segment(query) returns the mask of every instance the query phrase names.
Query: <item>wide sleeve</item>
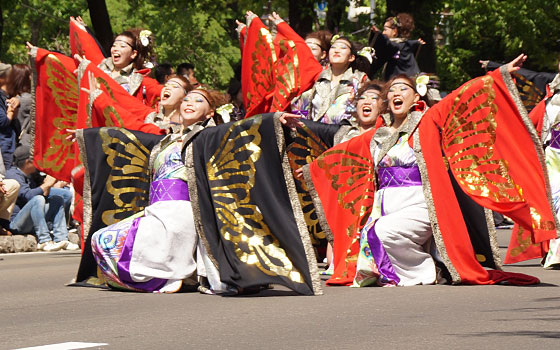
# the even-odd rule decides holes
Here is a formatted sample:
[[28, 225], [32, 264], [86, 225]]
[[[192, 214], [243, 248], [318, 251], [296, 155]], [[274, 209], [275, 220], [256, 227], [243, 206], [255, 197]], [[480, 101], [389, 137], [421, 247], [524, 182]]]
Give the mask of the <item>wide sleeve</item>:
[[375, 189], [374, 172], [374, 166], [370, 148], [370, 142], [375, 130], [371, 130], [361, 135], [357, 136], [326, 151], [303, 170], [305, 181], [313, 200], [321, 227], [325, 231], [329, 241], [333, 242], [334, 258], [334, 273], [327, 283], [333, 285], [351, 285], [356, 273], [356, 262], [360, 247], [360, 233], [371, 213]]
[[434, 236], [439, 243], [444, 260], [448, 262], [455, 283], [493, 284], [505, 279], [515, 284], [534, 283], [534, 279], [527, 279], [522, 276], [513, 276], [493, 270], [485, 271], [476, 258], [464, 221], [456, 219], [461, 214], [456, 200], [450, 195], [453, 191], [448, 171], [452, 174], [459, 188], [468, 196], [480, 205], [508, 216], [530, 233], [533, 242], [543, 242], [556, 237], [556, 231], [542, 149], [535, 131], [524, 109], [510, 74], [503, 68], [468, 82], [450, 94], [427, 112], [420, 124], [419, 135], [419, 164], [425, 164], [422, 180], [430, 185], [426, 192], [428, 206], [433, 217]]
[[91, 72], [95, 77], [96, 85], [94, 94], [89, 94], [80, 90], [80, 96], [78, 126], [79, 128], [108, 126], [117, 126], [154, 134], [163, 134], [166, 132], [153, 124], [145, 123], [146, 117], [150, 114], [155, 112], [153, 109], [145, 105], [135, 97], [130, 95], [117, 83], [100, 69], [94, 65], [86, 62], [81, 64], [79, 70], [80, 78], [80, 87], [84, 87], [90, 89], [89, 84], [88, 73]]

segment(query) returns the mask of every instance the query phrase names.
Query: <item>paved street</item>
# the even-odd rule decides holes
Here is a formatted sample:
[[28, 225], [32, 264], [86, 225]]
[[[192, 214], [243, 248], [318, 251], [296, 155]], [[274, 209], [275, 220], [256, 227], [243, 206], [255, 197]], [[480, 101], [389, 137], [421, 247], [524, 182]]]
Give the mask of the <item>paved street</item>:
[[[191, 349], [198, 348], [221, 349], [371, 349], [378, 348], [401, 349], [485, 349], [559, 348], [560, 337], [560, 271], [544, 271], [535, 260], [520, 266], [508, 266], [505, 270], [532, 274], [539, 277], [544, 284], [534, 287], [483, 286], [424, 286], [401, 288], [367, 288], [327, 287], [323, 296], [313, 297], [296, 296], [282, 288], [262, 292], [259, 297], [215, 297], [196, 293], [167, 295], [128, 293], [88, 288], [66, 287], [76, 271], [80, 253], [32, 253], [24, 254], [0, 255], [0, 349], [15, 349], [70, 342], [103, 343], [91, 348], [108, 349]], [[500, 243], [504, 248], [509, 231], [500, 231]]]

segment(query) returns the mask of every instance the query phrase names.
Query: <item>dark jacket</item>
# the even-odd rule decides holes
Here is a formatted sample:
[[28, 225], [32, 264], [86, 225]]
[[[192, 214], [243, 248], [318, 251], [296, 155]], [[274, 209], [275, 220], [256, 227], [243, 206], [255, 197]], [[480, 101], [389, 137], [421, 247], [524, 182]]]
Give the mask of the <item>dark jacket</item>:
[[8, 119], [7, 114], [7, 108], [5, 94], [0, 93], [0, 150], [5, 168], [8, 169], [10, 168], [13, 162], [13, 154], [15, 150], [16, 142], [16, 134], [12, 125], [12, 121]]
[[391, 39], [379, 32], [373, 32], [370, 36], [370, 46], [374, 48], [376, 59], [372, 65], [369, 76], [370, 78], [386, 64], [383, 79], [388, 80], [392, 77], [399, 74], [405, 74], [410, 77], [417, 75], [420, 71], [415, 56], [421, 43], [417, 40]]

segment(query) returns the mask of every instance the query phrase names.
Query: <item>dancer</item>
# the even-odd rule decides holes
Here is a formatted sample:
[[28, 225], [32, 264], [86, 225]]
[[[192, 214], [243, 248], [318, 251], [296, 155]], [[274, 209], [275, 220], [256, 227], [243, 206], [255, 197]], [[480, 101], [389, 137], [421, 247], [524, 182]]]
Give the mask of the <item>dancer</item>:
[[[539, 147], [534, 143], [527, 128], [527, 122], [519, 111], [520, 105], [513, 102], [517, 97], [510, 75], [526, 57], [522, 55], [499, 70], [468, 82], [426, 112], [426, 105], [420, 101], [419, 90], [411, 79], [399, 75], [387, 83], [387, 95], [390, 113], [383, 126], [365, 133], [324, 153], [304, 171], [309, 188], [315, 193], [317, 212], [324, 214], [325, 228], [334, 234], [335, 271], [328, 284], [365, 285], [374, 283], [400, 285], [429, 284], [442, 280], [437, 273], [436, 264], [431, 255], [444, 264], [448, 273], [445, 279], [454, 283], [494, 284], [505, 280], [512, 284], [538, 283], [533, 277], [482, 268], [498, 268], [497, 245], [492, 244], [492, 227], [477, 226], [468, 216], [475, 208], [469, 202], [465, 208], [462, 198], [468, 198], [481, 205], [500, 212], [506, 212], [526, 229], [532, 231], [537, 243], [556, 235], [551, 209], [547, 197], [543, 165], [538, 162]], [[437, 248], [437, 253], [425, 245], [433, 235]], [[359, 258], [366, 259], [367, 269], [361, 270]], [[532, 176], [525, 175], [528, 168], [532, 169]], [[499, 171], [505, 166], [510, 167], [508, 172]], [[442, 150], [447, 160], [447, 166], [441, 156]]]
[[171, 75], [165, 83], [160, 95], [160, 101], [157, 114], [149, 114], [145, 121], [145, 122], [154, 124], [162, 129], [168, 130], [171, 128], [179, 128], [182, 124], [180, 114], [180, 106], [187, 93], [193, 90], [193, 88], [187, 79], [181, 75]]
[[331, 44], [332, 35], [329, 31], [323, 30], [310, 33], [305, 37], [305, 42], [312, 52], [315, 59], [325, 68], [328, 64], [328, 55]]
[[292, 112], [299, 113], [314, 121], [318, 121], [329, 124], [340, 124], [342, 120], [350, 119], [353, 111], [351, 103], [359, 88], [367, 79], [367, 75], [362, 71], [357, 68], [364, 65], [370, 66], [366, 58], [358, 54], [356, 47], [348, 38], [338, 36], [334, 36], [332, 44], [329, 50], [329, 67], [324, 70], [319, 76], [312, 89], [305, 92], [300, 96], [292, 101]]
[[[187, 181], [188, 171], [181, 157], [181, 152], [195, 135], [205, 127], [212, 125], [210, 120], [213, 116], [221, 95], [214, 91], [202, 89], [198, 89], [190, 91], [181, 104], [180, 112], [184, 133], [174, 133], [163, 139], [156, 148], [150, 172], [152, 176], [150, 187], [150, 205], [140, 212], [128, 218], [94, 232], [91, 242], [93, 254], [108, 284], [113, 287], [138, 291], [159, 292], [176, 292], [185, 281], [192, 285], [197, 285], [199, 275], [206, 273], [202, 257], [203, 252], [197, 251], [197, 247], [201, 248], [195, 228]], [[109, 129], [94, 130], [101, 135], [110, 133]], [[122, 135], [130, 134], [125, 130], [121, 130]]]
[[369, 73], [370, 77], [385, 66], [383, 74], [384, 80], [388, 80], [393, 77], [399, 74], [404, 74], [408, 76], [414, 76], [418, 74], [420, 70], [416, 61], [416, 57], [421, 47], [425, 43], [422, 39], [414, 40], [408, 40], [414, 28], [414, 21], [411, 15], [404, 13], [400, 13], [396, 16], [387, 18], [384, 24], [382, 33], [377, 27], [373, 26], [370, 35], [370, 46], [375, 49], [376, 59]]

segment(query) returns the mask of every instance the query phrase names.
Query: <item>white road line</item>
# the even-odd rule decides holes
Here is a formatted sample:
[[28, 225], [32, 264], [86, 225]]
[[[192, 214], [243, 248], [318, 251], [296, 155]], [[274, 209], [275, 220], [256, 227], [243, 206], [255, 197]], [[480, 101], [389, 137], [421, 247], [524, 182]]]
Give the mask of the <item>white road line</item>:
[[106, 343], [95, 343], [73, 342], [66, 342], [64, 343], [52, 344], [39, 346], [14, 349], [15, 350], [70, 350], [97, 347], [109, 345]]

